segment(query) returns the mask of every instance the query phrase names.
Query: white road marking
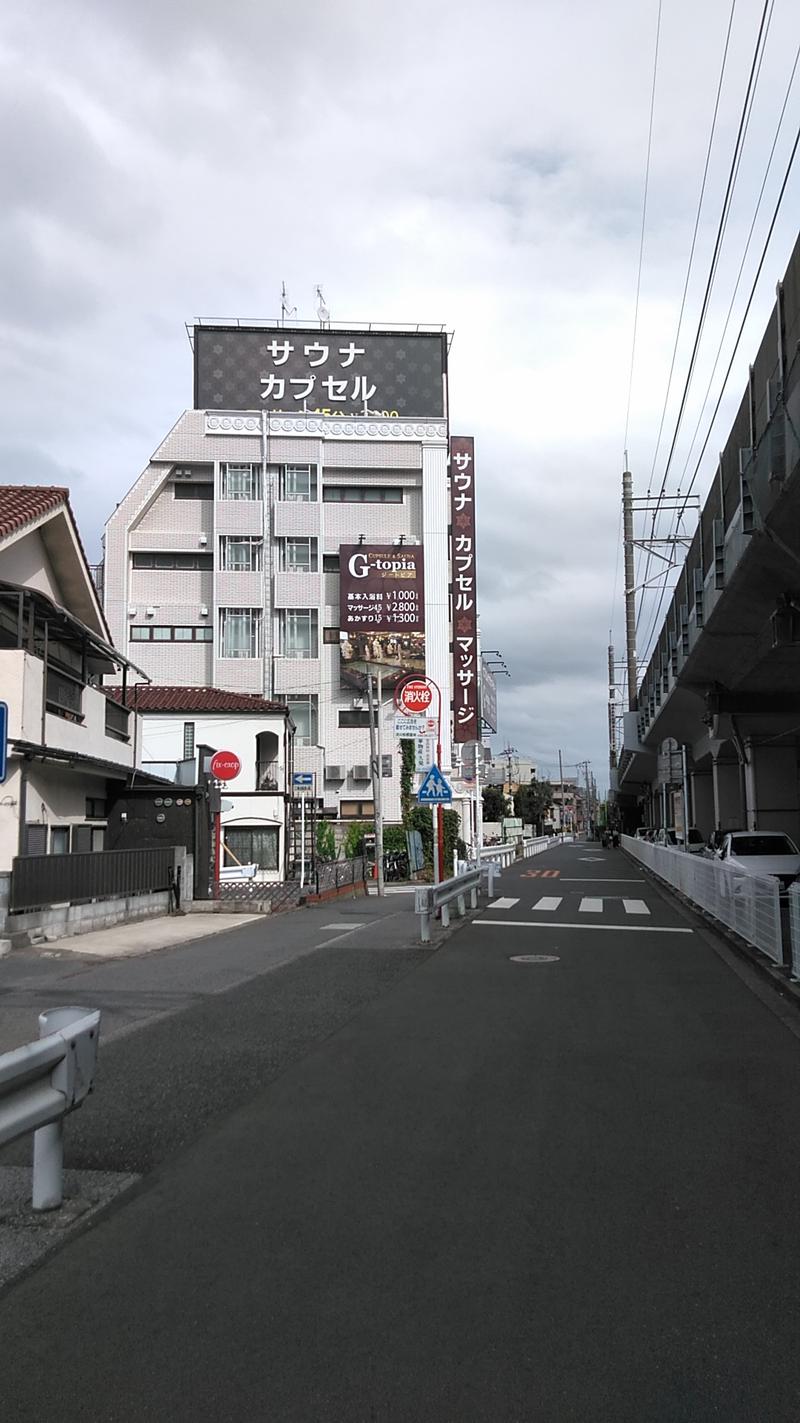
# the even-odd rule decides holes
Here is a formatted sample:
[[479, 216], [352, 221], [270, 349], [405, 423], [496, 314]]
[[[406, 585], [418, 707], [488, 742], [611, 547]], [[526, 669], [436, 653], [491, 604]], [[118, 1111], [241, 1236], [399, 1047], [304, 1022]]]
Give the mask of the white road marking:
[[626, 914], [650, 915], [650, 911], [647, 905], [643, 900], [623, 898], [623, 903]]
[[603, 909], [603, 898], [591, 898], [582, 897], [579, 907], [579, 912], [592, 913], [602, 913]]
[[627, 932], [691, 934], [695, 931], [690, 928], [642, 925], [616, 925], [596, 923], [559, 923], [554, 925], [545, 921], [521, 921], [477, 919], [472, 923], [500, 927], [517, 927], [529, 929], [545, 928], [551, 930], [556, 929], [583, 929], [595, 932], [603, 930], [616, 933]]
[[519, 898], [501, 897], [492, 902], [488, 907], [492, 909], [508, 909], [513, 908], [519, 902]]
[[562, 901], [562, 897], [542, 897], [532, 906], [534, 910], [540, 911], [553, 912], [558, 908]]
[[587, 884], [610, 883], [614, 884], [621, 883], [627, 884], [632, 883], [645, 883], [644, 877], [640, 877], [632, 879], [625, 879], [590, 877], [586, 876], [582, 877], [565, 877], [561, 876], [561, 882], [578, 883]]

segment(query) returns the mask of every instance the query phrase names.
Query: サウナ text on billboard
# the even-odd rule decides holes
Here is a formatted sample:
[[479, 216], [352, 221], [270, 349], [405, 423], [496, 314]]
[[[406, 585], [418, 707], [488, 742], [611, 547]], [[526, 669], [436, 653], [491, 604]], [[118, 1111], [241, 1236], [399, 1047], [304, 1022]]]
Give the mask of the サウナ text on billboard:
[[453, 670], [454, 741], [458, 743], [480, 740], [478, 637], [476, 579], [474, 437], [452, 436], [450, 442], [450, 467], [452, 546]]

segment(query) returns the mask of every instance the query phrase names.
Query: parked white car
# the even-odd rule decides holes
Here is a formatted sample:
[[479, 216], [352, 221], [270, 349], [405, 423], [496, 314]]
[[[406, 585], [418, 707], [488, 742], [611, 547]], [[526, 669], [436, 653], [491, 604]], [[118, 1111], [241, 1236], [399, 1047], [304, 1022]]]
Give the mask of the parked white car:
[[778, 879], [783, 892], [800, 876], [800, 851], [789, 836], [780, 831], [739, 831], [726, 834], [717, 855], [720, 862], [739, 873], [757, 876], [772, 876]]

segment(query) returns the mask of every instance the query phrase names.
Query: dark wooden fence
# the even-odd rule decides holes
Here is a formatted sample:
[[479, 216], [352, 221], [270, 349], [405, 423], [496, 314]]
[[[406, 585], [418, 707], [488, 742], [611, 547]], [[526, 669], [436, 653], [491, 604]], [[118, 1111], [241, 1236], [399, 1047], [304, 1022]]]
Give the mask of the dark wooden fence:
[[82, 853], [23, 856], [13, 859], [10, 892], [10, 911], [21, 912], [67, 903], [73, 904], [168, 890], [174, 885], [174, 847], [160, 847]]

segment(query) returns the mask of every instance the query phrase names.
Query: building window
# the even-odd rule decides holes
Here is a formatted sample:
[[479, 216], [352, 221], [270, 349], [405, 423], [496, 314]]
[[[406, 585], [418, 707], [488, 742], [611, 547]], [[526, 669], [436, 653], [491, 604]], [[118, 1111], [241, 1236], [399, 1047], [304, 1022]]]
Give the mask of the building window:
[[214, 488], [213, 481], [200, 481], [173, 484], [174, 498], [178, 500], [209, 501], [214, 502]]
[[69, 853], [70, 845], [70, 827], [51, 827], [50, 854], [65, 854]]
[[221, 611], [220, 620], [221, 642], [221, 657], [226, 658], [254, 658], [260, 656], [260, 635], [261, 613], [259, 609], [245, 608], [226, 608]]
[[165, 626], [139, 625], [130, 627], [129, 632], [130, 641], [175, 641], [213, 642], [213, 629], [210, 625], [187, 626]]
[[287, 465], [282, 468], [280, 479], [280, 498], [287, 501], [306, 502], [315, 502], [317, 498], [317, 479], [316, 466], [308, 465]]
[[311, 572], [317, 572], [317, 542], [316, 538], [292, 537], [284, 539], [284, 567], [286, 571]]
[[69, 720], [83, 722], [82, 705], [83, 688], [81, 683], [56, 671], [51, 667], [46, 670], [46, 703], [48, 711]]
[[231, 851], [231, 855], [223, 857], [223, 868], [239, 864], [255, 864], [265, 870], [278, 870], [278, 854], [279, 832], [277, 827], [226, 827], [224, 833], [225, 847]]
[[323, 485], [323, 502], [364, 503], [389, 503], [402, 504], [404, 492], [402, 487], [398, 486], [336, 485]]
[[105, 819], [107, 815], [107, 803], [104, 798], [92, 797], [85, 797], [85, 815], [87, 820], [98, 819]]
[[323, 554], [323, 572], [330, 573], [338, 573], [340, 570], [340, 557], [338, 553]]
[[190, 760], [194, 758], [195, 752], [195, 723], [191, 722], [186, 722], [183, 727], [183, 760]]
[[170, 571], [174, 570], [179, 571], [185, 570], [200, 571], [213, 570], [213, 554], [206, 552], [134, 552], [132, 556], [132, 568], [137, 569], [144, 569]]
[[358, 819], [372, 820], [374, 816], [374, 802], [370, 800], [341, 800], [340, 805], [340, 818], [345, 819]]
[[89, 825], [73, 825], [72, 830], [72, 853], [93, 853], [104, 850], [105, 845], [105, 827], [97, 827]]
[[262, 553], [263, 541], [259, 538], [248, 538], [230, 536], [221, 538], [220, 544], [221, 560], [221, 568], [226, 571], [260, 571], [262, 566]]
[[338, 714], [338, 724], [340, 729], [353, 728], [369, 727], [369, 714], [368, 710], [340, 710]]
[[340, 629], [337, 627], [325, 627], [323, 630], [323, 642], [326, 644], [334, 644], [338, 646], [340, 643]]
[[318, 656], [318, 614], [316, 609], [285, 609], [280, 612], [282, 656], [289, 658], [314, 658]]
[[261, 498], [261, 469], [259, 465], [251, 464], [228, 463], [221, 466], [221, 498], [228, 500], [257, 500]]
[[304, 696], [287, 696], [285, 700], [296, 727], [296, 744], [307, 746], [316, 745], [318, 738], [318, 698], [314, 695]]

